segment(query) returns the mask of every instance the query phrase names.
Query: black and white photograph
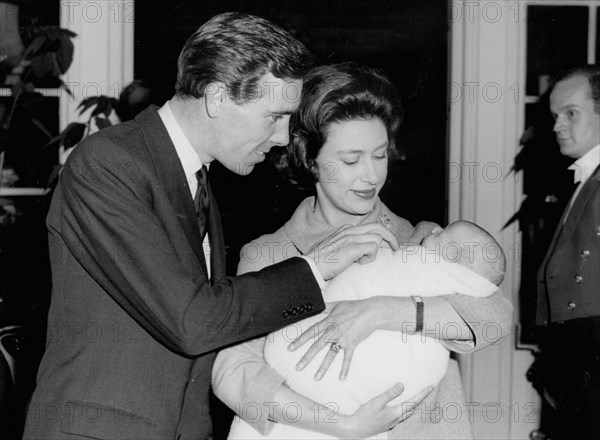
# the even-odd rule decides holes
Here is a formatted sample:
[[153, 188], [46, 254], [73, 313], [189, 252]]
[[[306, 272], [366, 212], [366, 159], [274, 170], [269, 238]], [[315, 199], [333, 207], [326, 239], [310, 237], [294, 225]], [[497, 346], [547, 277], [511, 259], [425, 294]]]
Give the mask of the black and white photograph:
[[0, 440], [323, 440], [328, 439], [493, 440], [551, 440], [600, 439], [600, 0], [142, 0], [0, 0]]

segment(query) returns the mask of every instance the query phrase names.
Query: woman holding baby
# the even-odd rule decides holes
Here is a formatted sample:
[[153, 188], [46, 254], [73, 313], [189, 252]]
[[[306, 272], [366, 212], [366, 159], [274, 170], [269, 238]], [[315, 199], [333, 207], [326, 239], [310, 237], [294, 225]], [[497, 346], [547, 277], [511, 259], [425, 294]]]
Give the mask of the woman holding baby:
[[[401, 119], [401, 109], [395, 88], [388, 79], [376, 70], [351, 64], [317, 67], [305, 78], [301, 103], [291, 122], [291, 141], [281, 163], [297, 183], [314, 187], [316, 195], [303, 200], [287, 223], [275, 233], [258, 238], [251, 246], [255, 249], [273, 248], [273, 252], [261, 252], [258, 258], [246, 258], [243, 249], [238, 274], [258, 270], [292, 256], [310, 253], [313, 246], [343, 226], [381, 222], [396, 235], [400, 243], [420, 243], [433, 227], [426, 224], [416, 228], [390, 211], [377, 196], [386, 181], [389, 155], [394, 149], [394, 141]], [[393, 390], [366, 403], [353, 414], [336, 413], [298, 394], [286, 385], [285, 379], [266, 363], [263, 354], [264, 338], [228, 348], [219, 353], [213, 369], [213, 387], [216, 394], [256, 431], [244, 431], [234, 422], [230, 436], [234, 438], [258, 438], [269, 433], [276, 423], [288, 424], [318, 433], [317, 437], [365, 438], [393, 428], [387, 435], [391, 438], [436, 439], [467, 439], [472, 437], [468, 413], [456, 360], [450, 359], [446, 374], [434, 390], [426, 389], [408, 400], [422, 406], [408, 408], [396, 426], [380, 427], [377, 420], [364, 420], [374, 407], [385, 406], [400, 390]], [[363, 300], [338, 302], [328, 307], [329, 315], [311, 332], [304, 333], [290, 348], [296, 350], [307, 350], [299, 365], [301, 370], [325, 347], [330, 348], [315, 376], [315, 388], [336, 356], [344, 356], [340, 379], [352, 373], [351, 362], [354, 349], [376, 330], [415, 331], [416, 311], [412, 298], [377, 296]], [[492, 321], [507, 336], [511, 322], [512, 306], [500, 291], [486, 298], [479, 298], [458, 294], [423, 299], [425, 329], [428, 337], [438, 338], [446, 348], [459, 353], [468, 353], [494, 343], [482, 337], [481, 330]], [[451, 406], [452, 414], [443, 413]], [[294, 415], [285, 412], [295, 408]]]

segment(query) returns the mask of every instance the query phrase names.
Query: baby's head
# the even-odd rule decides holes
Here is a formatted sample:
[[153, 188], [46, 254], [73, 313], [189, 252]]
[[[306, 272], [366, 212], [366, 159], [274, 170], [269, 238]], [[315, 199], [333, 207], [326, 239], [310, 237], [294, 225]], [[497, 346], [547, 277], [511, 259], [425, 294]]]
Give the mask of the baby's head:
[[500, 285], [504, 278], [506, 259], [501, 247], [491, 234], [482, 228], [471, 222], [461, 220], [450, 224], [445, 228], [429, 235], [423, 240], [422, 245], [428, 250], [434, 250], [447, 261], [455, 262], [467, 267], [496, 285]]

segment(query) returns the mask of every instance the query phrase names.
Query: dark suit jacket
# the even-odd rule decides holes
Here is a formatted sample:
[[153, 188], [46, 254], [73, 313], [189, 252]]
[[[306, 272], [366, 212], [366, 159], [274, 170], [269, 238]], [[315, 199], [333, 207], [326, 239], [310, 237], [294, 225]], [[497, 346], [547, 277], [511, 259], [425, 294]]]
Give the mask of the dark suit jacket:
[[564, 215], [560, 222], [546, 256], [538, 272], [537, 324], [542, 325], [551, 322], [557, 322], [600, 315], [600, 167], [598, 167], [586, 182], [575, 200], [566, 221], [563, 226]]
[[[24, 439], [54, 439], [75, 438], [65, 434], [104, 439], [204, 439], [212, 434], [207, 402], [215, 349], [269, 332], [319, 312], [324, 308], [318, 285], [307, 262], [297, 258], [242, 277], [223, 278], [212, 286], [208, 282], [203, 262], [204, 258], [191, 195], [181, 164], [156, 108], [151, 107], [132, 121], [102, 130], [83, 141], [68, 159], [53, 199], [47, 221], [51, 254], [53, 289], [49, 314], [47, 346], [38, 375], [38, 383], [29, 408]], [[218, 243], [215, 251], [221, 253], [215, 269], [220, 273], [224, 256]]]

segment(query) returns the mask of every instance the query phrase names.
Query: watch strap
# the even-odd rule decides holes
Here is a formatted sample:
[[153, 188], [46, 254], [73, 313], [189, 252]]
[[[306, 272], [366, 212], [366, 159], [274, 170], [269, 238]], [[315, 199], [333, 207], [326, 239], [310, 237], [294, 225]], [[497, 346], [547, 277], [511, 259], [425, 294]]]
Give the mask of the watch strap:
[[415, 306], [416, 310], [416, 320], [415, 333], [419, 333], [422, 332], [424, 323], [424, 304], [420, 296], [410, 296]]

